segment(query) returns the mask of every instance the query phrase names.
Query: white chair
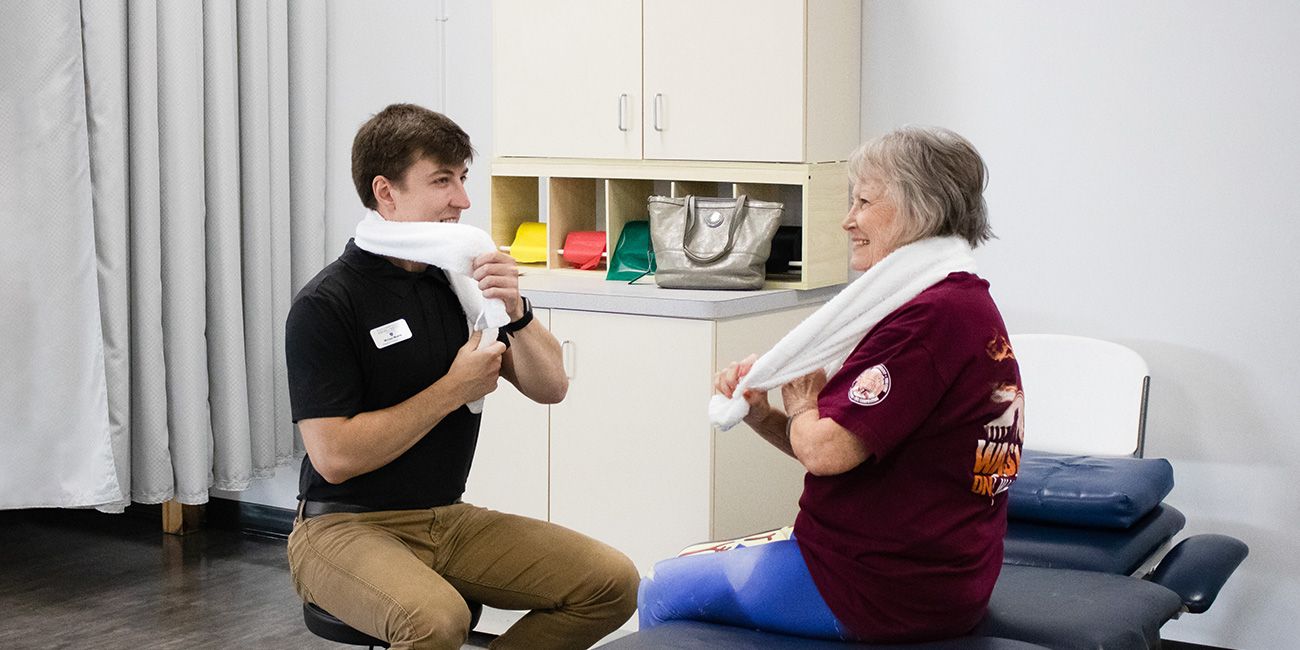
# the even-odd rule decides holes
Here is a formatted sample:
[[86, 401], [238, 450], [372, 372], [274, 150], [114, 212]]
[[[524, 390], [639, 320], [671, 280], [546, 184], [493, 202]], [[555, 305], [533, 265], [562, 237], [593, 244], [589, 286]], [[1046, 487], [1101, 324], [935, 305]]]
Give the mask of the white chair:
[[1145, 360], [1133, 350], [1117, 343], [1085, 337], [1053, 334], [1020, 334], [1009, 337], [1019, 366], [1025, 398], [1025, 448], [1054, 453], [1141, 457], [1143, 453], [1149, 374]]

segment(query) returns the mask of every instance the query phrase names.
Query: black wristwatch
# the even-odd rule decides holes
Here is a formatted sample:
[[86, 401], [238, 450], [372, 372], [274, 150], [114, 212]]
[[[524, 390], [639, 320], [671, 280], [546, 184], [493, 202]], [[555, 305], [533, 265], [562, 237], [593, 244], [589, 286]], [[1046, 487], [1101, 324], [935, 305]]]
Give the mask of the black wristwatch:
[[524, 306], [524, 313], [519, 319], [500, 327], [500, 331], [512, 336], [518, 331], [524, 328], [533, 320], [534, 316], [530, 300], [526, 297], [520, 296]]

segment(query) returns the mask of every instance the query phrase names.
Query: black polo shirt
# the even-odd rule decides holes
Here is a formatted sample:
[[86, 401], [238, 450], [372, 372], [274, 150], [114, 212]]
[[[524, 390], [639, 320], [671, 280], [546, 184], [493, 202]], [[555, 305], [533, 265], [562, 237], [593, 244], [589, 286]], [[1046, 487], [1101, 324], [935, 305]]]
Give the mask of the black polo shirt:
[[[443, 270], [432, 266], [420, 273], [407, 272], [382, 257], [363, 251], [350, 240], [341, 256], [313, 278], [295, 297], [286, 324], [286, 350], [293, 421], [324, 417], [348, 417], [393, 406], [422, 391], [447, 373], [458, 351], [469, 339], [466, 317]], [[299, 499], [348, 503], [380, 510], [425, 508], [455, 503], [463, 493], [476, 446], [480, 417], [461, 405], [399, 457], [383, 467], [336, 485], [324, 481], [306, 456], [301, 466]]]

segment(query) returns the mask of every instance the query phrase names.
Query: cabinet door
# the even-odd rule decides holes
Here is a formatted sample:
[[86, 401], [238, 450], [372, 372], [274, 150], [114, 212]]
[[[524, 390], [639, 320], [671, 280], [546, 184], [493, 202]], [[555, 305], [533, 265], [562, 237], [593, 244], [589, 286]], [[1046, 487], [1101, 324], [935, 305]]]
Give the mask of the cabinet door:
[[645, 3], [643, 20], [645, 117], [644, 158], [651, 159], [720, 160], [795, 162], [804, 160], [804, 0], [657, 0]]
[[[524, 397], [509, 381], [501, 380], [497, 389], [486, 398], [474, 462], [467, 484], [464, 500], [475, 505], [543, 520], [548, 518], [549, 489], [548, 484], [549, 408]], [[549, 310], [534, 309], [534, 317], [549, 328]]]
[[495, 0], [494, 5], [494, 43], [493, 88], [495, 156], [587, 157], [594, 158], [641, 158], [641, 0], [563, 0], [548, 2], [533, 0]]
[[706, 412], [711, 390], [713, 322], [707, 321], [553, 310], [553, 331], [565, 346], [571, 380], [567, 399], [551, 408], [551, 520], [606, 542], [630, 556], [644, 575], [656, 561], [672, 556], [689, 544], [707, 540], [710, 532], [711, 431]]

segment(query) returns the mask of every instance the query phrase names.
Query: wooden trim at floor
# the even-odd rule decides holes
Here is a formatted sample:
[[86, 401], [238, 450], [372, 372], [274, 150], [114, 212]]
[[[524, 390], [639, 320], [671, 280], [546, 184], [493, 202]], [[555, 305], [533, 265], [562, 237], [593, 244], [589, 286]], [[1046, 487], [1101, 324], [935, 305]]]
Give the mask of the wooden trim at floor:
[[197, 531], [202, 527], [203, 513], [203, 505], [182, 504], [174, 499], [163, 503], [161, 507], [163, 532], [176, 535], [183, 535]]

